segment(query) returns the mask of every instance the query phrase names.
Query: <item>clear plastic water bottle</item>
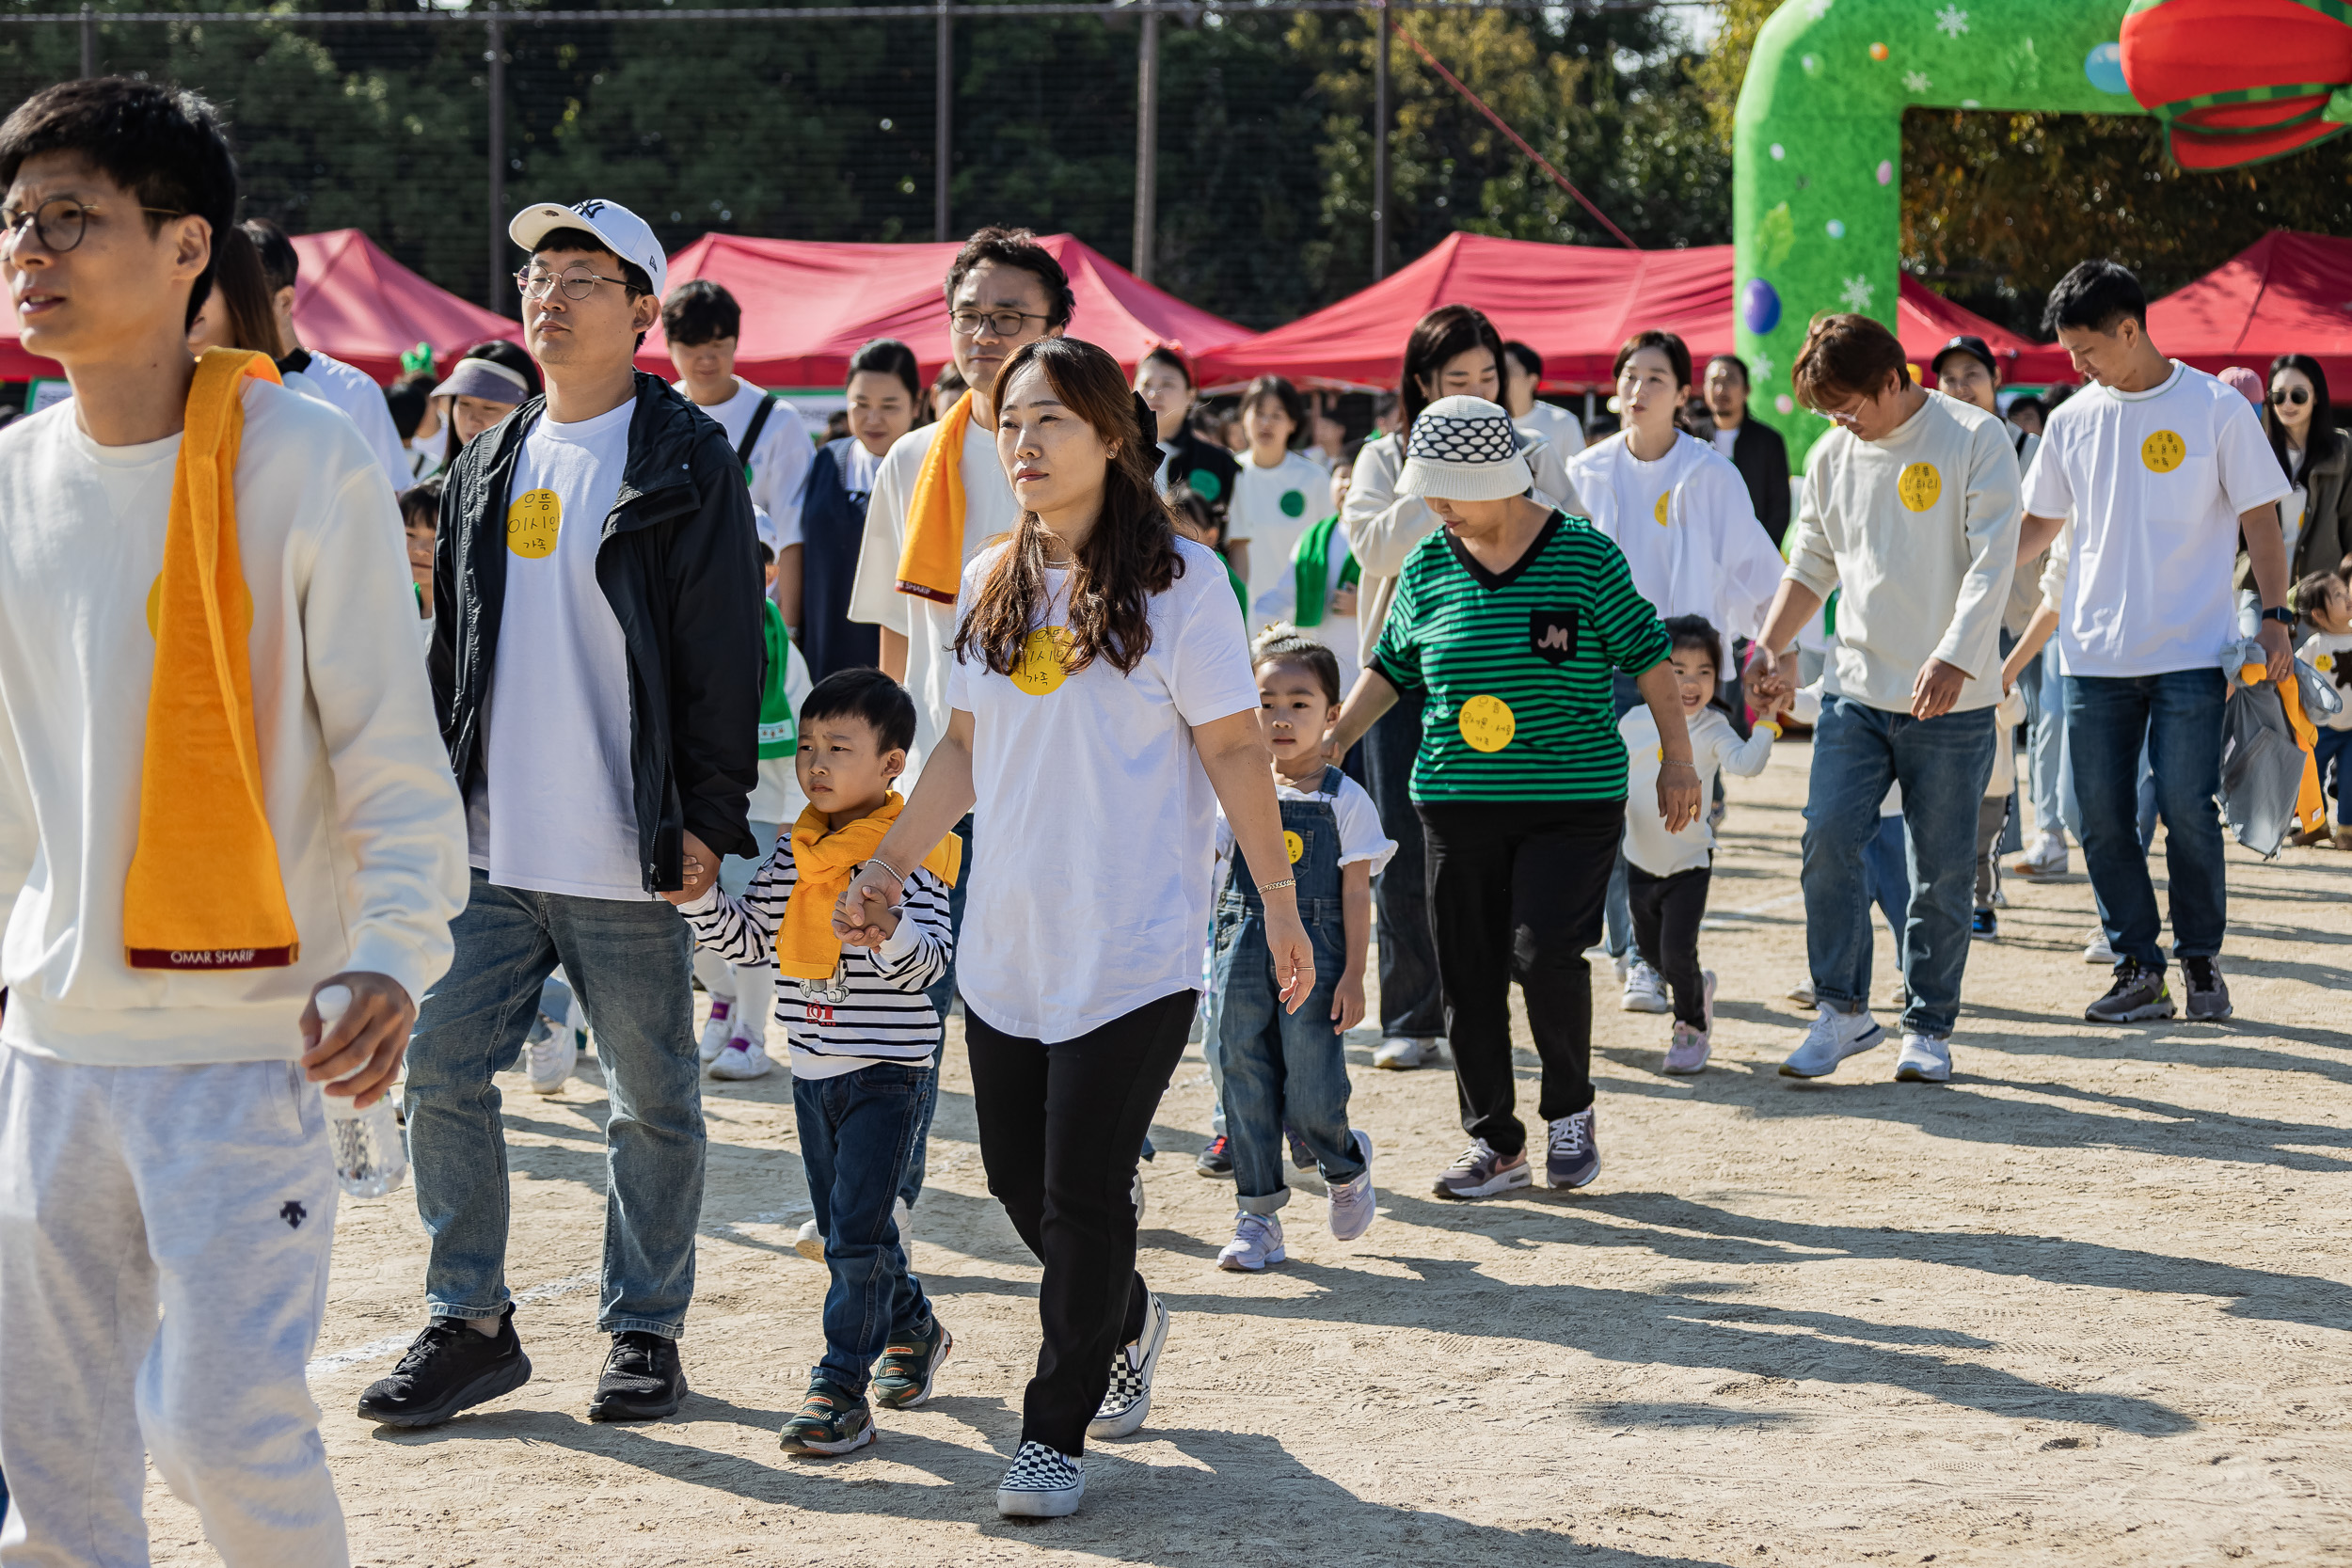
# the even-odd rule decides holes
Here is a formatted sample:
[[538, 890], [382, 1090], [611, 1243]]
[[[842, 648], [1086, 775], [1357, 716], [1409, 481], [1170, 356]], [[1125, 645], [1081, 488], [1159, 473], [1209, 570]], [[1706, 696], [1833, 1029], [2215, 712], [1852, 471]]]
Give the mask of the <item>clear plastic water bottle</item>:
[[[357, 1108], [353, 1096], [324, 1094], [328, 1135], [340, 1186], [346, 1195], [358, 1197], [379, 1197], [399, 1186], [408, 1171], [405, 1145], [389, 1093], [365, 1111]], [[346, 1010], [353, 998], [348, 988], [338, 985], [323, 988], [313, 999], [322, 1025], [322, 1039]]]

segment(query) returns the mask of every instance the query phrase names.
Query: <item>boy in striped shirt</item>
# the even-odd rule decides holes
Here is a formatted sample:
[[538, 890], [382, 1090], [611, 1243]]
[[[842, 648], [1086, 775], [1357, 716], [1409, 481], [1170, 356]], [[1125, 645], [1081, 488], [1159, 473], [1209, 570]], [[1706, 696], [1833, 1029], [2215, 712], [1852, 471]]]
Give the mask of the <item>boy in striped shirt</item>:
[[893, 1208], [921, 1121], [944, 1025], [925, 993], [946, 973], [952, 948], [948, 891], [958, 872], [959, 841], [951, 836], [904, 878], [905, 903], [882, 916], [890, 936], [874, 949], [842, 947], [830, 924], [836, 900], [898, 815], [904, 800], [890, 785], [904, 771], [916, 723], [909, 692], [877, 669], [840, 671], [814, 687], [800, 707], [796, 773], [810, 804], [738, 898], [715, 885], [681, 910], [698, 940], [732, 964], [774, 966], [774, 1018], [787, 1035], [800, 1144], [830, 1280], [823, 1314], [826, 1346], [800, 1411], [782, 1430], [782, 1448], [799, 1453], [845, 1454], [874, 1437], [868, 1398], [894, 1410], [924, 1403], [953, 1342], [911, 1271]]

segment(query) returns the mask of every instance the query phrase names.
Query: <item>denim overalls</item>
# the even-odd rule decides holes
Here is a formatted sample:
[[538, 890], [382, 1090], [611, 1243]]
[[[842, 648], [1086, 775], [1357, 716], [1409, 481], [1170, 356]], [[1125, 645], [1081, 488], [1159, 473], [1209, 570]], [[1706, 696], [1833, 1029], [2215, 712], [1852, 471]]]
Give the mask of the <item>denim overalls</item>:
[[[1345, 955], [1338, 822], [1330, 802], [1281, 800], [1281, 824], [1295, 858], [1288, 869], [1316, 966], [1313, 991], [1295, 1013], [1284, 1013], [1265, 939], [1264, 911], [1257, 883], [1284, 875], [1256, 876], [1235, 846], [1232, 875], [1216, 909], [1215, 974], [1223, 1077], [1222, 1094], [1240, 1210], [1271, 1215], [1289, 1200], [1282, 1164], [1285, 1123], [1311, 1152], [1327, 1183], [1352, 1180], [1365, 1169], [1347, 1125], [1349, 1086], [1342, 1041], [1330, 1014]], [[1327, 766], [1318, 789], [1335, 796], [1344, 776]]]

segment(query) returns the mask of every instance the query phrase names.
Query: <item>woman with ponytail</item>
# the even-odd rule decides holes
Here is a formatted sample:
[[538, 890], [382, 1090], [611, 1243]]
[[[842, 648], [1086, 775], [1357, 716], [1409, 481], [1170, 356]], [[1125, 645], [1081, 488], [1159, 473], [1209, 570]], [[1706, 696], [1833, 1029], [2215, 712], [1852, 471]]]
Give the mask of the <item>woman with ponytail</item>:
[[977, 1118], [989, 1186], [1043, 1267], [1039, 1304], [1044, 1346], [1026, 1393], [1021, 1446], [996, 1499], [1009, 1517], [1073, 1513], [1084, 1492], [1084, 1441], [1127, 1436], [1143, 1423], [1169, 1313], [1136, 1271], [1136, 1164], [1153, 1112], [1183, 1051], [1197, 1000], [1218, 806], [1249, 864], [1261, 867], [1266, 938], [1283, 1005], [1294, 1011], [1316, 987], [1312, 953], [1300, 921], [1244, 629], [1216, 556], [1179, 535], [1154, 483], [1156, 420], [1102, 348], [1052, 337], [1021, 346], [993, 383], [998, 452], [1021, 513], [1011, 537], [982, 551], [963, 570], [948, 694], [949, 722], [900, 817], [843, 897], [834, 924], [846, 943], [872, 946], [883, 939], [873, 913], [903, 896], [902, 876], [970, 810], [976, 851], [959, 965]]

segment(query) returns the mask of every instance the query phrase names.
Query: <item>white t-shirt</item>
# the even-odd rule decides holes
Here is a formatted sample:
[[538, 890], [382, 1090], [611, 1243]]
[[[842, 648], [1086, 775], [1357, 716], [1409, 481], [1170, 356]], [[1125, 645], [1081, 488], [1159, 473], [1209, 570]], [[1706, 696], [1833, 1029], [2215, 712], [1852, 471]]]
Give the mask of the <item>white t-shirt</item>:
[[1573, 413], [1557, 405], [1547, 404], [1538, 399], [1524, 417], [1513, 419], [1515, 426], [1545, 437], [1564, 459], [1585, 449], [1586, 436], [1581, 420]]
[[1247, 586], [1250, 601], [1249, 627], [1253, 635], [1274, 622], [1289, 620], [1295, 613], [1296, 598], [1293, 551], [1308, 525], [1325, 514], [1330, 477], [1296, 452], [1286, 452], [1273, 467], [1258, 467], [1250, 452], [1239, 454], [1239, 474], [1229, 510], [1228, 541], [1249, 541]]
[[2024, 510], [2043, 517], [2068, 517], [2073, 537], [2064, 570], [2065, 597], [2058, 634], [2063, 669], [2069, 675], [2129, 677], [2217, 664], [2238, 635], [2232, 585], [2240, 514], [2286, 497], [2290, 487], [2246, 398], [2217, 378], [2176, 362], [2165, 383], [2146, 392], [2125, 393], [2093, 383], [2048, 415], [2042, 445], [2025, 483]]
[[[1278, 800], [1284, 802], [1324, 803], [1332, 806], [1340, 837], [1339, 866], [1369, 862], [1371, 875], [1379, 876], [1400, 847], [1384, 832], [1375, 803], [1360, 784], [1343, 773], [1337, 792], [1295, 787], [1277, 774], [1275, 781]], [[1232, 861], [1235, 842], [1221, 804], [1216, 813], [1216, 856], [1221, 863]]]
[[2334, 715], [2307, 714], [2317, 725], [2335, 731], [2352, 730], [2352, 689], [2339, 679], [2352, 658], [2352, 633], [2331, 633], [2312, 629], [2298, 649], [2296, 657], [2314, 671], [2324, 683], [2333, 688], [2343, 704]]
[[[904, 684], [916, 701], [918, 729], [900, 790], [910, 794], [927, 752], [946, 728], [949, 710], [948, 677], [958, 620], [955, 607], [898, 593], [896, 587], [905, 539], [906, 515], [917, 477], [938, 429], [933, 425], [914, 428], [894, 444], [875, 474], [849, 611], [850, 621], [879, 626], [909, 639]], [[967, 423], [959, 464], [966, 504], [961, 559], [966, 566], [991, 541], [1014, 530], [1020, 514], [997, 455], [993, 430]]]
[[1714, 450], [1727, 461], [1732, 460], [1739, 434], [1740, 427], [1734, 426], [1729, 428], [1719, 427], [1714, 430], [1711, 439]]
[[[1628, 710], [1617, 724], [1629, 753], [1629, 775], [1624, 850], [1628, 863], [1653, 876], [1663, 877], [1709, 865], [1715, 841], [1705, 812], [1677, 833], [1669, 833], [1658, 812], [1656, 787], [1662, 762], [1661, 739], [1655, 718], [1645, 704]], [[1760, 725], [1743, 742], [1722, 712], [1708, 705], [1687, 720], [1701, 798], [1709, 795], [1719, 771], [1744, 777], [1759, 774], [1769, 762], [1773, 734]]]
[[[772, 530], [763, 530], [761, 537], [778, 551], [803, 542], [800, 515], [808, 471], [813, 464], [815, 447], [800, 416], [788, 401], [778, 400], [750, 457], [750, 489], [754, 504], [767, 513]], [[696, 405], [702, 413], [720, 423], [732, 449], [739, 447], [758, 408], [770, 394], [739, 377], [736, 394], [716, 405]], [[679, 381], [673, 388], [691, 400], [685, 382]]]
[[1753, 499], [1739, 471], [1706, 444], [1678, 430], [1667, 453], [1653, 462], [1635, 457], [1623, 431], [1568, 458], [1567, 470], [1596, 529], [1615, 542], [1627, 562], [1636, 589], [1663, 618], [1683, 614], [1704, 615], [1724, 637], [1754, 637], [1760, 629], [1783, 572], [1782, 558], [1755, 515]]
[[[958, 960], [958, 984], [972, 1011], [1001, 1031], [1050, 1042], [1074, 1038], [1163, 996], [1201, 987], [1200, 947], [1209, 914], [1216, 800], [1189, 733], [1193, 726], [1257, 709], [1261, 704], [1227, 576], [1213, 551], [1178, 539], [1184, 573], [1147, 607], [1153, 642], [1130, 675], [1100, 657], [1079, 672], [1065, 672], [1053, 637], [1066, 574], [1048, 574], [1054, 602], [1032, 638], [1018, 678], [949, 658], [948, 705], [974, 716], [974, 863]], [[996, 553], [986, 550], [964, 567], [962, 594], [973, 596]]]
[[591, 420], [563, 424], [542, 417], [525, 436], [515, 466], [505, 522], [506, 569], [502, 615], [486, 708], [485, 777], [469, 802], [469, 862], [499, 886], [590, 898], [640, 901], [656, 896], [644, 889], [630, 755], [631, 721], [628, 658], [623, 631], [596, 577], [596, 555], [624, 476], [634, 399]]
[[390, 417], [383, 388], [361, 370], [314, 350], [306, 350], [310, 359], [303, 371], [281, 377], [285, 385], [343, 412], [356, 425], [395, 492], [413, 483], [407, 451]]

